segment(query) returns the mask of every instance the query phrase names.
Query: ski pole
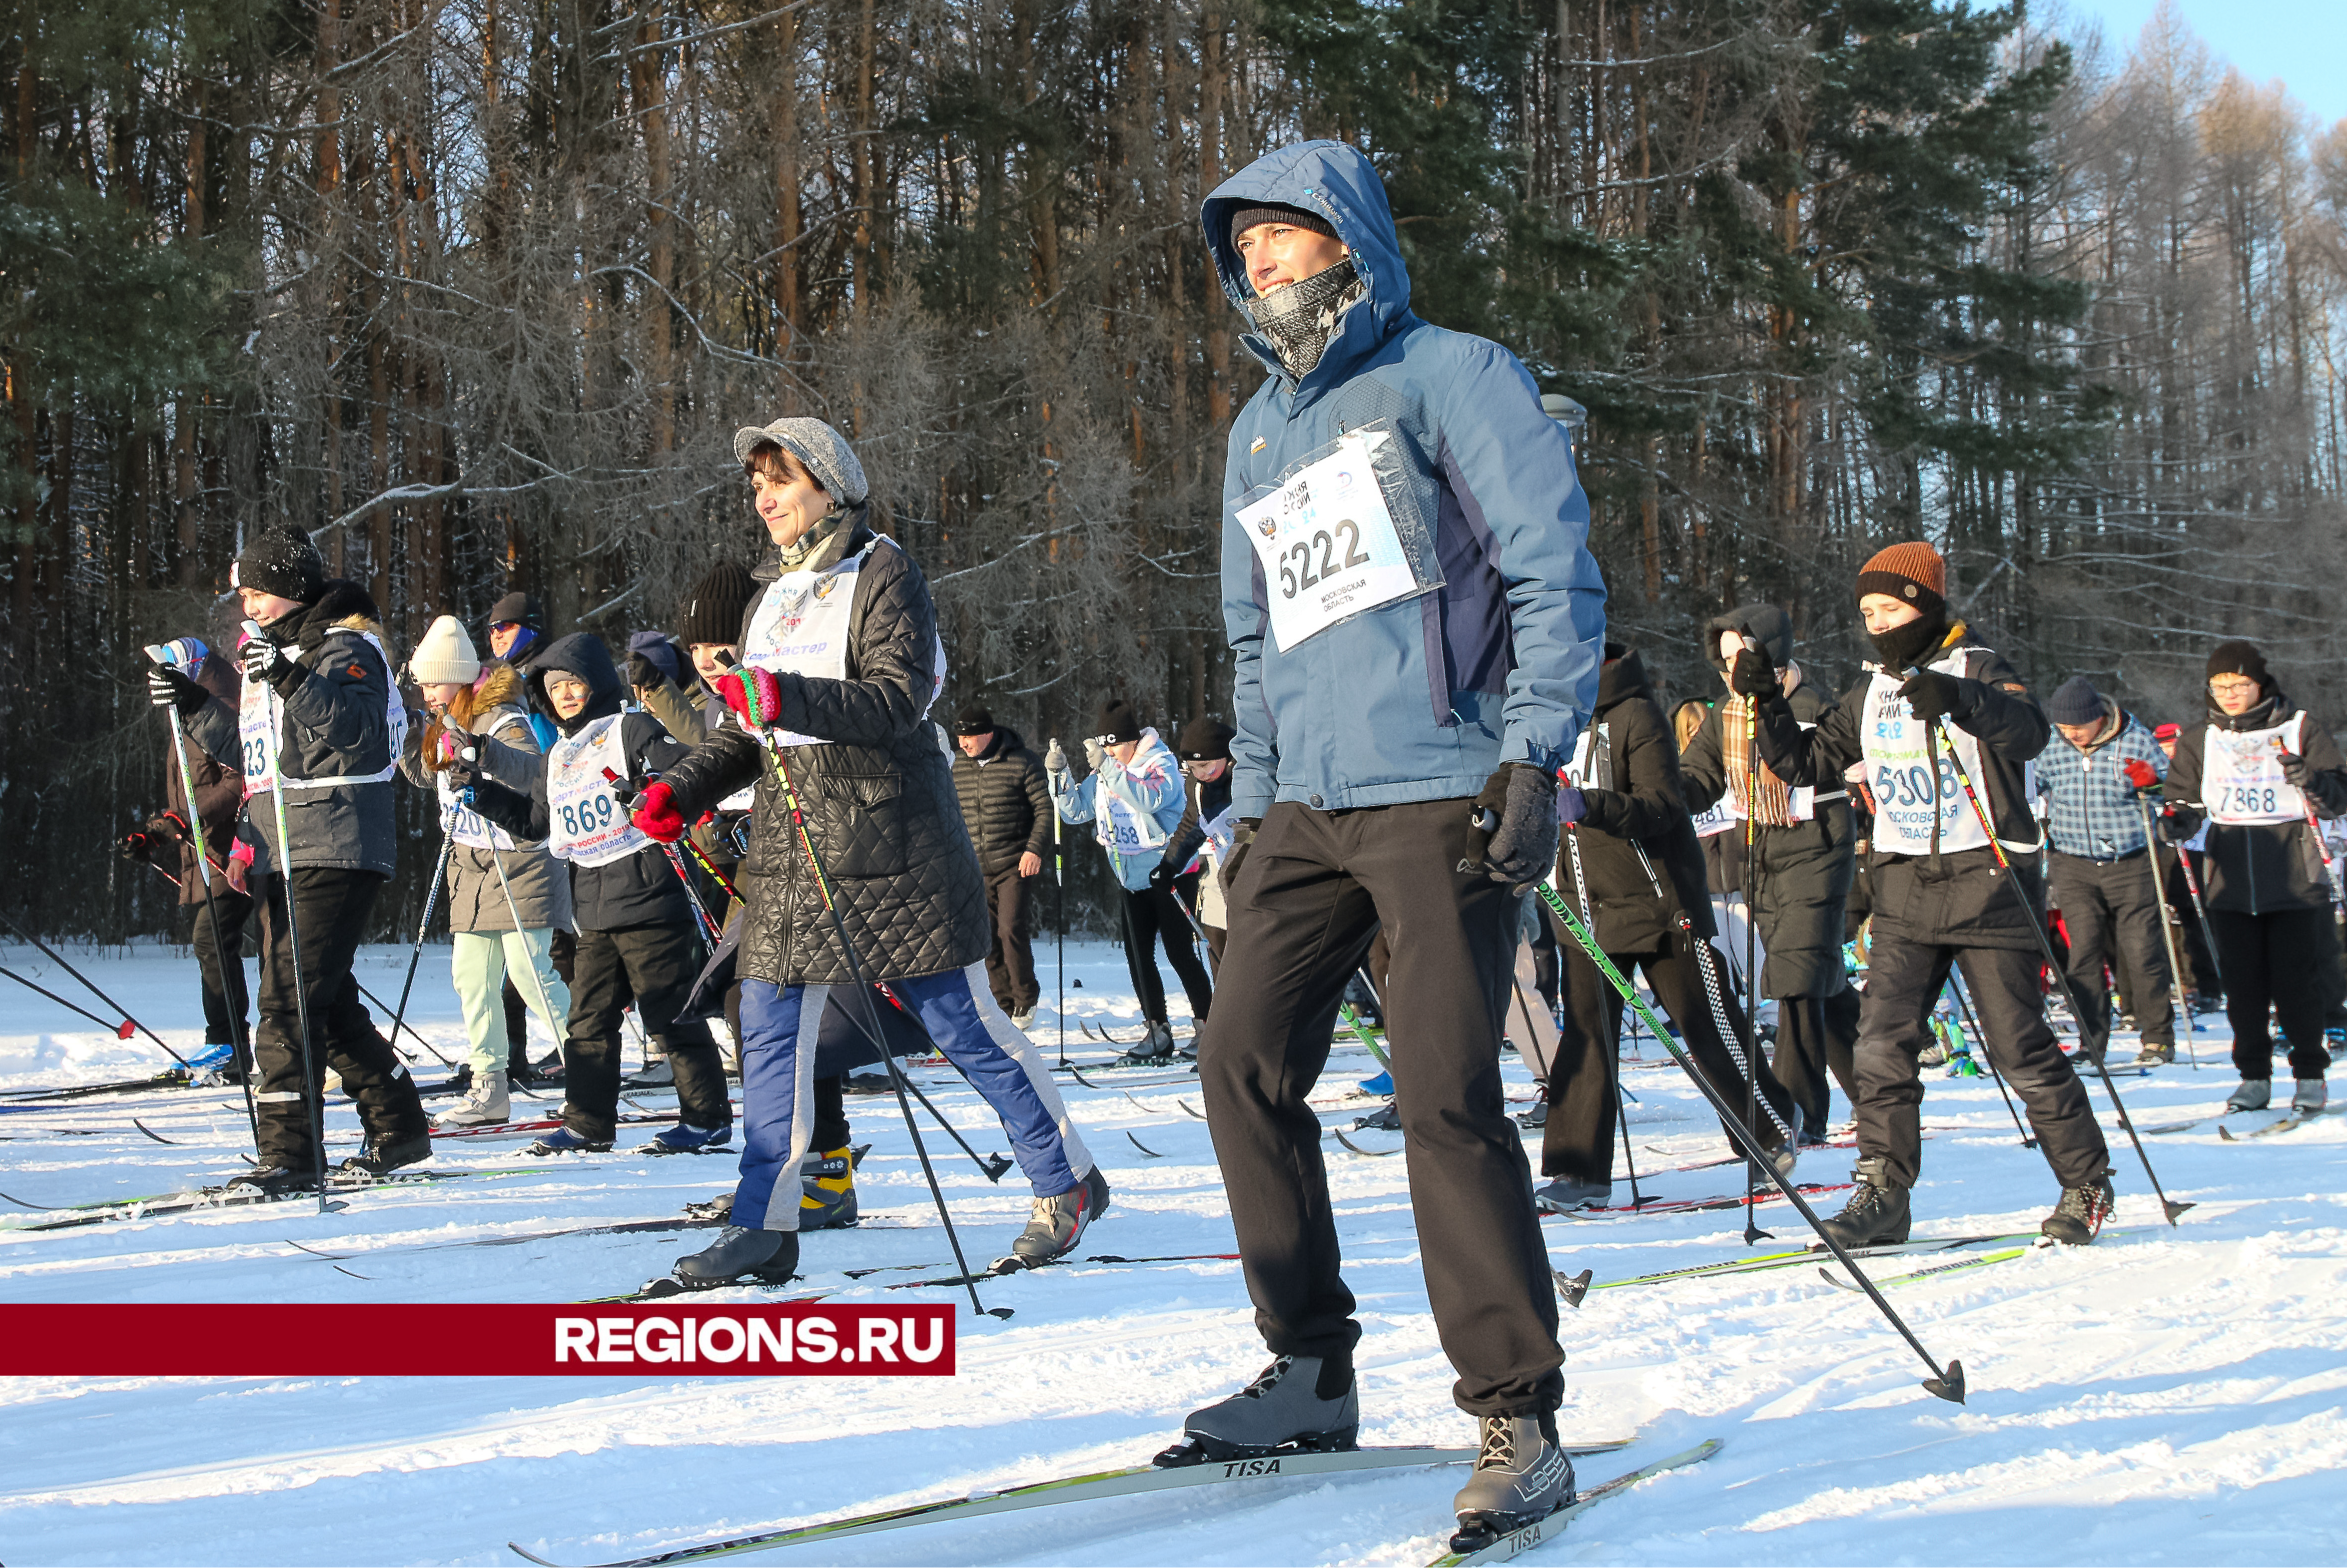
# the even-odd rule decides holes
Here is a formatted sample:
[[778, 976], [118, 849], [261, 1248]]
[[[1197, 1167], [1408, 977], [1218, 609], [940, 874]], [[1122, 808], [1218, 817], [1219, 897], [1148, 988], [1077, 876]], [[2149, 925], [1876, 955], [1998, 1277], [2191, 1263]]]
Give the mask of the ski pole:
[[[1959, 784], [1983, 830], [1993, 856], [2021, 901], [2027, 922], [2035, 936], [2050, 975], [2070, 993], [2072, 1003], [2083, 1023], [2086, 1011], [2075, 991], [2069, 989], [2068, 977], [2056, 960], [2043, 921], [2021, 885], [1992, 821], [1952, 738], [1945, 735], [1942, 722], [1934, 720], [1929, 728], [1939, 732]], [[2178, 1204], [2167, 1199], [2135, 1126], [2125, 1107], [2101, 1053], [2086, 1052], [2099, 1076], [2172, 1227], [2176, 1226], [2179, 1215], [2196, 1205], [2189, 1203]]]
[[[1358, 1009], [1351, 1009], [1349, 1004], [1339, 1003], [1347, 1009], [1356, 1035], [1385, 1071], [1390, 1074], [1391, 1063], [1389, 1055], [1376, 1041], [1365, 1022], [1361, 1020]], [[1382, 999], [1368, 974], [1365, 962], [1355, 970], [1374, 998], [1378, 998], [1381, 1020], [1385, 1019]], [[1389, 1019], [1385, 1026], [1391, 1027]]]
[[2179, 865], [2211, 964], [2221, 987], [2226, 984], [2211, 926], [2208, 920], [2198, 880], [2189, 860], [2190, 849], [2186, 845], [2179, 844], [2176, 846]]
[[2171, 1015], [2180, 1015], [2185, 1027], [2188, 1054], [2194, 1071], [2199, 1070], [2197, 1053], [2197, 1020], [2185, 998], [2186, 983], [2185, 970], [2174, 922], [2170, 920], [2164, 880], [2157, 862], [2159, 845], [2148, 799], [2138, 790], [2136, 799], [2146, 840], [2146, 848], [2165, 952], [2171, 967]]
[[[1747, 697], [1744, 703], [1747, 769], [1744, 787], [1745, 854], [1741, 873], [1745, 910], [1744, 1010], [1747, 1038], [1758, 1051], [1757, 1017], [1758, 980], [1756, 888], [1758, 876], [1756, 803], [1758, 791], [1758, 697]], [[1757, 1196], [1757, 1174], [1747, 1165], [1745, 1244], [1748, 1247], [1770, 1237], [1757, 1227], [1753, 1210]], [[1739, 1060], [1747, 1082], [1747, 1125], [1758, 1126], [1757, 1074]], [[1747, 626], [1738, 633], [1745, 649], [1758, 653], [1761, 647]]]
[[[408, 966], [394, 1016], [391, 1035], [395, 1043], [402, 1024], [425, 942], [453, 850], [453, 810], [443, 820], [443, 842], [418, 927]], [[442, 1059], [444, 1067], [451, 1065]]]
[[[2301, 790], [2303, 818], [2327, 873], [2332, 863], [2332, 856], [2321, 833], [2319, 821], [2310, 797]], [[2286, 749], [2279, 735], [2270, 738], [2270, 743], [2275, 753], [2284, 753]]]
[[[712, 919], [684, 865], [682, 853], [672, 841], [661, 846], [665, 858], [682, 885], [695, 919], [696, 930], [713, 947], [721, 939], [721, 930]], [[611, 785], [624, 809], [633, 799], [638, 792], [612, 769], [606, 767], [601, 770], [604, 779]]]
[[[190, 829], [198, 860], [224, 1006], [231, 999], [227, 978], [228, 956], [222, 935], [203, 820], [195, 801], [192, 770], [188, 757], [180, 715], [175, 706], [167, 712]], [[235, 1056], [242, 1058], [240, 1080], [257, 1152], [261, 1143], [257, 1107], [251, 1081], [256, 1066], [246, 1033], [246, 1023], [241, 1007], [233, 1009], [231, 1047]], [[165, 649], [149, 648], [150, 658], [157, 651], [169, 651], [173, 645], [166, 645]], [[240, 961], [239, 982], [242, 983]]]
[[[541, 1014], [548, 1022], [558, 1046], [561, 1044], [565, 1021], [557, 1019], [534, 954], [529, 952], [525, 938], [524, 947], [533, 987], [537, 992]], [[525, 929], [494, 839], [498, 830], [491, 826], [489, 849], [517, 937], [522, 936]], [[467, 807], [473, 805], [473, 791], [469, 788], [462, 794]], [[465, 754], [466, 761], [475, 760], [475, 748], [467, 748]], [[518, 1044], [526, 1063], [528, 1052], [526, 1038]], [[508, 1073], [511, 1066], [510, 1058], [513, 1043], [509, 1041]]]
[[1951, 1359], [1943, 1369], [1882, 1296], [1843, 1246], [1830, 1235], [1797, 1186], [1767, 1160], [1758, 1136], [1737, 1119], [1731, 1105], [1637, 994], [1596, 941], [1593, 931], [1574, 913], [1549, 882], [1543, 881], [1535, 889], [1613, 988], [1643, 1020], [1709, 1103], [1743, 1148], [1748, 1162], [1766, 1169], [1774, 1184], [1862, 1288], [1878, 1309], [1934, 1374], [1922, 1385], [1935, 1396], [1960, 1404], [1964, 1401], [1965, 1383], [1960, 1361]]
[[[445, 1067], [454, 1071], [455, 1064], [440, 1054], [429, 1041], [411, 1023], [402, 1023], [405, 1033]], [[354, 984], [363, 1000], [370, 1003], [376, 1012], [387, 1015], [393, 1013], [393, 1008], [357, 981], [354, 975]], [[395, 1047], [395, 1032], [393, 1041]]]
[[99, 1025], [118, 1038], [128, 1038], [131, 1024], [127, 1020], [118, 1024], [108, 1023], [105, 1019], [9, 970], [0, 967], [0, 976], [14, 981], [63, 1008]]
[[[764, 715], [750, 719], [783, 792], [792, 824], [815, 879], [820, 900], [830, 917], [856, 994], [865, 1009], [866, 1032], [876, 1043], [883, 1040], [877, 1014], [844, 916], [834, 896], [831, 881], [815, 845], [783, 748], [769, 731]], [[982, 1305], [934, 1168], [911, 1108], [906, 1075], [883, 1042], [882, 1059], [934, 1202], [976, 1311], [1006, 1319], [1012, 1312], [1011, 1308], [987, 1309]], [[758, 708], [754, 686], [745, 677], [743, 681], [753, 711]], [[729, 667], [739, 670], [738, 661], [728, 657]]]
[[1980, 1042], [1980, 1060], [1986, 1064], [2019, 1134], [2023, 1147], [2034, 1149], [2037, 1146], [2037, 1140], [2024, 1125], [1988, 1048], [1985, 1033], [1982, 1030], [1973, 1015], [1967, 990], [1952, 965], [1945, 992], [1955, 999], [1973, 1038]]
[[[1066, 1068], [1065, 960], [1066, 911], [1062, 828], [1056, 794], [1051, 791], [1047, 779], [1047, 796], [1051, 804], [1052, 820], [1053, 871], [1057, 902], [1056, 961], [1056, 1013], [1058, 1021], [1060, 1068]], [[1054, 736], [1049, 744], [1056, 748], [1057, 741]]]
[[[0, 921], [23, 940], [56, 963], [98, 999], [121, 1014], [123, 1023], [144, 1033], [192, 1076], [191, 1065], [158, 1035], [132, 1015], [46, 943], [27, 932], [11, 916], [0, 911]], [[108, 1025], [118, 1032], [120, 1026]]]
[[[1626, 1119], [1627, 1096], [1622, 1092], [1620, 1053], [1617, 1043], [1614, 1065], [1617, 1119], [1627, 1175], [1632, 1192], [1634, 1210], [1644, 1206], [1635, 1172], [1632, 1141]], [[1637, 1049], [1639, 1023], [1635, 1013], [1630, 1015], [1630, 1044], [1634, 1054]]]
[[[284, 904], [288, 952], [292, 972], [291, 978], [296, 1003], [305, 1113], [313, 1136], [320, 1215], [328, 1213], [323, 1127], [323, 1107], [315, 1073], [307, 997], [302, 970], [285, 802], [286, 778], [282, 754], [283, 697], [272, 688], [266, 696], [272, 723], [271, 753], [271, 789], [277, 836], [275, 860]], [[242, 625], [248, 638], [264, 636], [259, 623], [248, 618]]]

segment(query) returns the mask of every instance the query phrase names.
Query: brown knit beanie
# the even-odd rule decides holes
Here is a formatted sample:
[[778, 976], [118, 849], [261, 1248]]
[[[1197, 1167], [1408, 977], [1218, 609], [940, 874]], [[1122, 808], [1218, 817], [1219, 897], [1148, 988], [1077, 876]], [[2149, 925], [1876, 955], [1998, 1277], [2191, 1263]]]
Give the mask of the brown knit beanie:
[[1914, 606], [1927, 615], [1945, 606], [1945, 563], [1936, 550], [1924, 542], [1915, 541], [1894, 545], [1879, 551], [1864, 564], [1856, 580], [1856, 596], [1860, 598], [1878, 592]]

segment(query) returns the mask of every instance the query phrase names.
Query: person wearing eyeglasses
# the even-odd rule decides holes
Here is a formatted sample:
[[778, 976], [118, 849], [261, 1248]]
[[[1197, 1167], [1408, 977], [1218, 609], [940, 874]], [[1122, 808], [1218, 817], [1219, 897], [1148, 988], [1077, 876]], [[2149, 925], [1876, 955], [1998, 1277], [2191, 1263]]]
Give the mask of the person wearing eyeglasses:
[[[2321, 840], [2316, 820], [2347, 815], [2347, 764], [2328, 726], [2289, 699], [2254, 645], [2232, 639], [2218, 645], [2207, 660], [2207, 722], [2182, 729], [2164, 784], [2163, 839], [2182, 844], [2206, 825], [2202, 891], [2234, 1035], [2234, 1062], [2242, 1080], [2228, 1102], [2228, 1114], [2268, 1108], [2274, 1066], [2270, 1010], [2288, 1043], [2295, 1113], [2314, 1114], [2324, 1108], [2329, 1055], [2323, 1031], [2324, 999], [2320, 972], [2330, 952], [2328, 931], [2336, 892], [2331, 852]], [[2129, 770], [2138, 789], [2155, 787], [2150, 767]]]

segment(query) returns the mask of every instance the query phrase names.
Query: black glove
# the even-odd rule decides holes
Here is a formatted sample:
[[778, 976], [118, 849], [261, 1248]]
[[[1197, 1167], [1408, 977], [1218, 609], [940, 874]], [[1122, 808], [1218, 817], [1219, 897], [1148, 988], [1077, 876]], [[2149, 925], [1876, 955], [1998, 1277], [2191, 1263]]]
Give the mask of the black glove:
[[2277, 752], [2276, 757], [2285, 780], [2291, 786], [2303, 792], [2308, 791], [2312, 782], [2312, 773], [2302, 755], [2283, 750]]
[[[1529, 763], [1507, 762], [1492, 774], [1476, 800], [1464, 869], [1485, 871], [1493, 880], [1523, 888], [1551, 874], [1558, 857], [1560, 831], [1556, 809], [1558, 783], [1553, 773]], [[1477, 835], [1484, 836], [1479, 855]]]
[[155, 846], [145, 830], [134, 830], [117, 841], [117, 851], [124, 860], [135, 863], [150, 863]]
[[471, 789], [478, 783], [483, 776], [477, 762], [468, 756], [461, 752], [446, 765], [442, 772], [451, 789], [459, 793]]
[[1261, 825], [1261, 818], [1239, 820], [1233, 831], [1231, 848], [1222, 859], [1218, 873], [1221, 886], [1227, 899], [1235, 885], [1242, 862], [1247, 854]]
[[186, 821], [176, 812], [166, 812], [147, 820], [142, 828], [143, 834], [159, 849], [175, 847], [191, 837]]
[[156, 707], [175, 708], [184, 717], [190, 717], [202, 708], [211, 695], [195, 680], [176, 667], [158, 667], [150, 669], [148, 679], [151, 704]]
[[1978, 682], [1936, 671], [1922, 670], [1910, 677], [1900, 687], [1898, 695], [1906, 700], [1914, 717], [1927, 723], [1945, 718], [1960, 720], [1969, 717], [1979, 706], [1980, 689]]
[[1757, 699], [1779, 691], [1778, 673], [1766, 649], [1746, 633], [1747, 644], [1736, 656], [1730, 669], [1730, 687], [1737, 695]]
[[668, 682], [668, 677], [663, 670], [641, 652], [631, 652], [627, 660], [627, 675], [630, 685], [635, 687], [656, 690]]
[[1151, 889], [1163, 891], [1171, 888], [1177, 873], [1173, 866], [1162, 861], [1149, 871], [1148, 881]]
[[302, 668], [294, 658], [265, 636], [248, 638], [238, 654], [246, 680], [267, 682], [283, 694], [291, 682], [299, 678]]

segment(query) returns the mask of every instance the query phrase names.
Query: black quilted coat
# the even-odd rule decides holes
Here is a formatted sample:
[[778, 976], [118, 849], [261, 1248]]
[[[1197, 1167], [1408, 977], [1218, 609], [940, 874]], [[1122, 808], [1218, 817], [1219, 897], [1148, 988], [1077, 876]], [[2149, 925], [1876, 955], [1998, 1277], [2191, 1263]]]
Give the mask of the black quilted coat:
[[[781, 675], [783, 727], [834, 743], [794, 748], [785, 756], [816, 852], [823, 861], [866, 979], [912, 978], [964, 968], [987, 955], [989, 932], [983, 880], [959, 810], [941, 732], [926, 717], [938, 675], [936, 609], [922, 572], [904, 551], [885, 539], [873, 550], [857, 575], [845, 680]], [[739, 973], [776, 984], [841, 983], [852, 978], [769, 758], [753, 738], [729, 725], [662, 773], [690, 820], [743, 785], [757, 781], [753, 837], [737, 881], [747, 904]], [[810, 564], [825, 569], [874, 539], [861, 521], [843, 527]], [[768, 585], [780, 574], [772, 557], [753, 576]], [[745, 611], [743, 636], [762, 598]]]

